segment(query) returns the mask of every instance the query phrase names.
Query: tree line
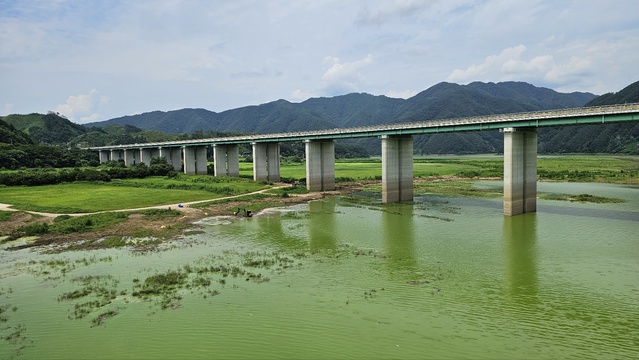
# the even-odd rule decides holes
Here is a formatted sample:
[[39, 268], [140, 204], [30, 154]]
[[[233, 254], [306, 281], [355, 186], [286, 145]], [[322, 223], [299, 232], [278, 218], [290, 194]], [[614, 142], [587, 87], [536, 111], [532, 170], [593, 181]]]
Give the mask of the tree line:
[[11, 186], [30, 186], [49, 185], [62, 183], [79, 181], [102, 182], [108, 182], [114, 179], [143, 178], [150, 176], [176, 176], [177, 172], [167, 162], [165, 158], [152, 158], [149, 166], [143, 163], [133, 165], [126, 167], [123, 162], [119, 162], [111, 161], [97, 167], [81, 167], [59, 169], [53, 168], [37, 168], [13, 171], [0, 171], [0, 185]]

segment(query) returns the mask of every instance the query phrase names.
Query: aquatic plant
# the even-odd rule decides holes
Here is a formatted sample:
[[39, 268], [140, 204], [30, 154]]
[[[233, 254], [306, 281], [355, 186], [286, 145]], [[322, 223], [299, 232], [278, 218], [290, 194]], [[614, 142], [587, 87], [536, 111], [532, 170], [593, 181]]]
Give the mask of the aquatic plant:
[[539, 198], [547, 200], [555, 200], [562, 201], [579, 202], [602, 203], [622, 203], [626, 201], [622, 199], [603, 197], [587, 194], [580, 194], [576, 195], [568, 194], [545, 193], [539, 194]]
[[106, 320], [106, 319], [111, 318], [117, 315], [118, 313], [119, 312], [112, 310], [110, 310], [103, 313], [99, 314], [96, 318], [92, 319], [92, 325], [91, 327], [99, 326], [103, 325]]

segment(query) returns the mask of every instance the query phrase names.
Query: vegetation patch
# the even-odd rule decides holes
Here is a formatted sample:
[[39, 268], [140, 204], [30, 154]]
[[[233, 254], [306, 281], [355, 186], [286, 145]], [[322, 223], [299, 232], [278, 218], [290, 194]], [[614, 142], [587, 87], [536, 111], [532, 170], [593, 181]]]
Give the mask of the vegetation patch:
[[473, 181], [465, 180], [447, 180], [445, 181], [423, 181], [415, 182], [414, 187], [414, 191], [416, 195], [431, 194], [439, 194], [455, 196], [493, 197], [498, 197], [503, 195], [502, 192], [497, 192], [493, 190], [476, 188]]
[[251, 194], [217, 200], [213, 200], [199, 203], [190, 205], [190, 207], [195, 208], [204, 208], [212, 205], [229, 204], [229, 203], [242, 202], [258, 201], [269, 198], [273, 198], [274, 196], [273, 194], [265, 193], [258, 193], [256, 194]]
[[538, 195], [540, 199], [551, 200], [578, 202], [601, 203], [622, 203], [626, 200], [615, 198], [601, 197], [588, 194], [577, 194], [579, 195], [567, 194], [546, 193]]
[[0, 210], [0, 222], [10, 221], [15, 213], [16, 212], [10, 211], [6, 211]]
[[[72, 282], [81, 286], [80, 288], [73, 291], [61, 294], [58, 298], [58, 301], [75, 301], [72, 312], [69, 316], [70, 319], [81, 319], [93, 313], [97, 310], [105, 307], [111, 304], [118, 295], [117, 288], [119, 281], [110, 275], [100, 275], [98, 276], [81, 276], [71, 279]], [[94, 326], [101, 325], [107, 317], [100, 316], [93, 320]], [[122, 292], [119, 294], [124, 294], [127, 292]]]
[[70, 218], [55, 222], [50, 227], [50, 231], [62, 234], [77, 233], [82, 233], [99, 230], [124, 221], [126, 220], [128, 215], [126, 213], [116, 212], [108, 212], [102, 213], [88, 215], [77, 217], [70, 217]]

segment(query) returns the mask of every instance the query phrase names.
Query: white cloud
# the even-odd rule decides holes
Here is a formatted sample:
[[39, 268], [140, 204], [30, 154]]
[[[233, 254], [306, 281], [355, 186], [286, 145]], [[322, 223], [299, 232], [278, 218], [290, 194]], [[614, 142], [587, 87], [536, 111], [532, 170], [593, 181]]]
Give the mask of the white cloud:
[[[285, 98], [295, 100], [357, 92], [398, 97], [408, 97], [441, 81], [461, 82], [517, 80], [562, 91], [588, 91], [599, 94], [618, 90], [639, 79], [639, 27], [636, 20], [636, 0], [619, 0], [576, 2], [572, 0], [487, 1], [477, 0], [383, 0], [357, 1], [330, 0], [296, 1], [280, 0], [266, 1], [148, 0], [99, 2], [94, 1], [38, 0], [0, 1], [0, 105], [10, 102], [12, 113], [46, 112], [57, 107], [76, 121], [111, 118], [139, 112], [189, 107], [200, 107], [218, 111]], [[97, 86], [112, 97], [108, 107], [100, 104], [100, 95], [82, 91]], [[56, 93], [42, 84], [56, 84]]]
[[2, 113], [1, 115], [3, 116], [11, 114], [13, 109], [13, 104], [9, 103], [5, 103], [3, 106]]
[[85, 123], [99, 120], [100, 118], [98, 111], [100, 107], [107, 104], [109, 100], [109, 98], [105, 96], [99, 96], [97, 89], [93, 89], [87, 94], [76, 95], [74, 96], [69, 96], [64, 104], [57, 105], [53, 112], [61, 114], [73, 121], [80, 123]]
[[574, 56], [561, 62], [551, 55], [538, 55], [531, 58], [525, 58], [527, 47], [521, 44], [516, 46], [507, 48], [496, 55], [492, 55], [485, 58], [484, 62], [472, 65], [464, 69], [455, 69], [446, 80], [448, 81], [465, 83], [475, 81], [528, 81], [538, 85], [548, 84], [554, 87], [564, 86], [573, 82], [579, 77], [583, 77], [593, 71], [594, 65], [589, 59], [578, 56]]
[[365, 80], [360, 70], [371, 64], [373, 61], [373, 57], [369, 54], [365, 58], [351, 62], [341, 62], [339, 58], [335, 57], [326, 57], [323, 62], [330, 65], [323, 75], [321, 81], [321, 89], [329, 95], [336, 95], [359, 90], [360, 86]]
[[403, 90], [397, 91], [391, 90], [384, 95], [391, 98], [398, 98], [407, 99], [411, 97], [412, 97], [418, 93], [418, 91], [410, 90]]
[[300, 89], [295, 89], [290, 95], [290, 99], [295, 102], [299, 102], [304, 101], [312, 97], [316, 96], [315, 94], [308, 92], [306, 92]]

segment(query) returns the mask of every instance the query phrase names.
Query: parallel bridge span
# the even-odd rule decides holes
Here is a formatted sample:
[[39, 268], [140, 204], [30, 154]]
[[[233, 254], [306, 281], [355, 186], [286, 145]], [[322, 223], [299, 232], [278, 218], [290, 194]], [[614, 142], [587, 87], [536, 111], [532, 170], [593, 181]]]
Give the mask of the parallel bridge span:
[[186, 174], [206, 173], [206, 146], [213, 146], [215, 176], [239, 176], [239, 160], [237, 144], [253, 144], [254, 180], [279, 181], [279, 142], [302, 141], [306, 142], [306, 170], [307, 188], [311, 191], [327, 191], [335, 189], [334, 172], [334, 140], [339, 139], [378, 137], [382, 138], [382, 186], [383, 202], [388, 203], [413, 200], [413, 148], [412, 135], [467, 131], [502, 130], [504, 134], [504, 213], [509, 216], [536, 211], [536, 181], [537, 127], [619, 123], [639, 121], [639, 103], [630, 104], [516, 113], [359, 127], [309, 131], [251, 135], [217, 138], [94, 147], [89, 149], [100, 152], [100, 162], [124, 160], [127, 165], [141, 162], [149, 164], [152, 156], [166, 157], [176, 170], [183, 170]]

